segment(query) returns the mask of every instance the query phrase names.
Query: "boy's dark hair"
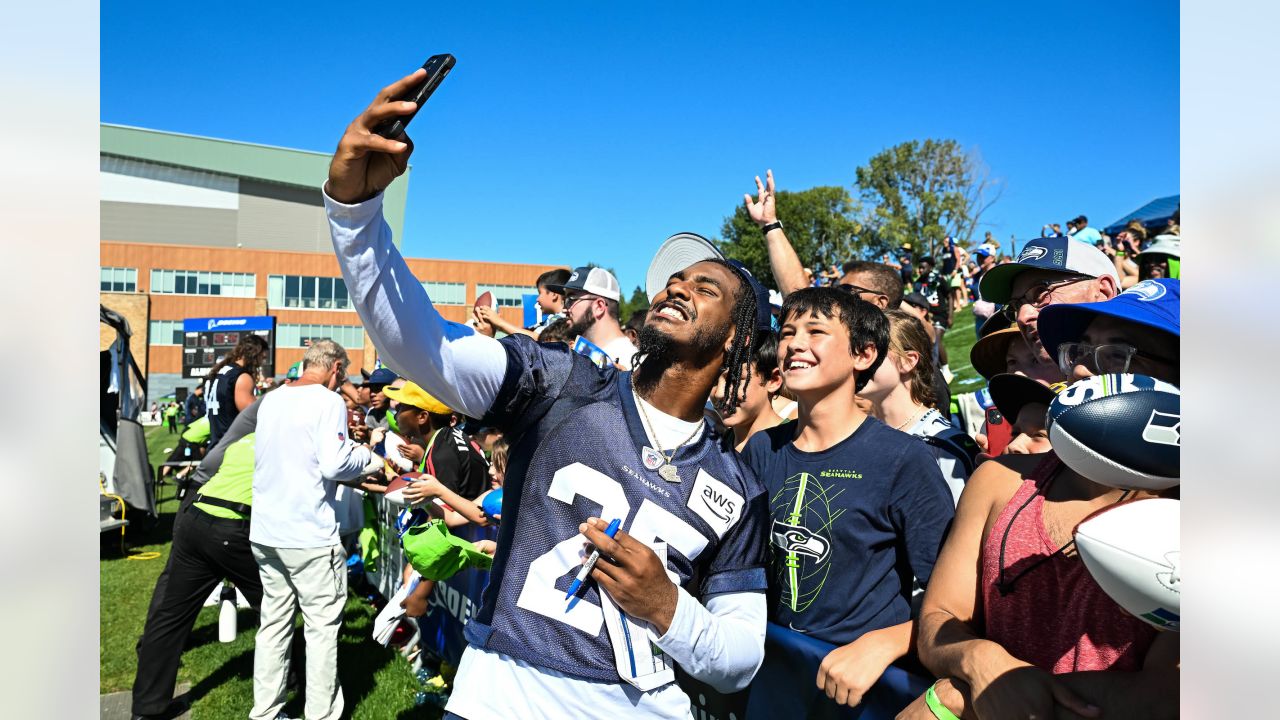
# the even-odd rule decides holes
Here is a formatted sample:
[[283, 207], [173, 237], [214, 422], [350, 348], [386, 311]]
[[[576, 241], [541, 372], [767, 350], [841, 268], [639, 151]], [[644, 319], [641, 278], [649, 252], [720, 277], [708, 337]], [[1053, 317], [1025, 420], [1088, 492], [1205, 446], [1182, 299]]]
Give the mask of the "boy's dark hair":
[[778, 357], [778, 336], [776, 331], [761, 331], [754, 344], [754, 367], [756, 373], [761, 379], [765, 383], [779, 366]]
[[884, 294], [888, 299], [888, 309], [897, 308], [901, 303], [904, 295], [902, 277], [900, 271], [881, 263], [869, 261], [855, 260], [847, 262], [842, 266], [842, 270], [845, 275], [852, 273], [865, 274], [869, 277], [867, 284], [868, 289]]
[[838, 317], [850, 335], [850, 352], [855, 354], [868, 345], [874, 346], [878, 356], [866, 370], [858, 374], [855, 385], [855, 391], [861, 391], [870, 380], [886, 356], [889, 343], [889, 326], [887, 318], [879, 308], [855, 295], [832, 287], [810, 287], [795, 291], [785, 298], [779, 320], [785, 324], [791, 316], [815, 315], [825, 318]]
[[568, 282], [570, 275], [570, 271], [562, 268], [558, 268], [542, 273], [537, 279], [534, 287], [541, 288], [551, 285], [563, 285]]
[[569, 343], [568, 331], [571, 323], [567, 317], [560, 317], [545, 326], [538, 336], [538, 341], [543, 343], [558, 342]]

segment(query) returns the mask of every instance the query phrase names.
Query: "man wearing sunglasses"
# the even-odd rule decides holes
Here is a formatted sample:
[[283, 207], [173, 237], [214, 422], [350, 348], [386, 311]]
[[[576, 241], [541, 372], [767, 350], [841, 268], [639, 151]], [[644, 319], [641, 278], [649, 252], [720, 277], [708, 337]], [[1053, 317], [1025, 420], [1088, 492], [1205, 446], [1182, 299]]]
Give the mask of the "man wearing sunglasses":
[[1119, 281], [1112, 262], [1096, 247], [1066, 237], [1038, 238], [1027, 243], [1015, 262], [996, 266], [985, 273], [981, 280], [980, 289], [982, 298], [1005, 306], [1003, 313], [1016, 324], [1041, 363], [1052, 366], [1057, 362], [1045, 350], [1040, 340], [1037, 325], [1040, 312], [1051, 304], [1097, 302], [1115, 297], [1119, 290]]
[[562, 311], [571, 323], [568, 332], [571, 344], [580, 335], [605, 351], [610, 360], [625, 370], [630, 370], [633, 356], [639, 351], [624, 332], [620, 324], [619, 305], [621, 295], [620, 286], [613, 274], [603, 268], [579, 267], [572, 272], [565, 283], [548, 285], [550, 291], [563, 293], [565, 299]]

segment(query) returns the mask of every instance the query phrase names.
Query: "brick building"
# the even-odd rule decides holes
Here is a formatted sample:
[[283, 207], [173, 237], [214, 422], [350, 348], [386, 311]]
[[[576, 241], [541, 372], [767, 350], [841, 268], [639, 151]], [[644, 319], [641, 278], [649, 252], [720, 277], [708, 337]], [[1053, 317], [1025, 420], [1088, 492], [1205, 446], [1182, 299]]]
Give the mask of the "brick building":
[[[310, 338], [331, 337], [349, 349], [353, 363], [372, 370], [377, 355], [352, 306], [331, 247], [319, 188], [327, 174], [329, 155], [104, 124], [101, 128], [101, 194], [100, 277], [101, 303], [128, 318], [133, 333], [132, 350], [148, 382], [150, 398], [158, 398], [197, 381], [181, 378], [184, 318], [275, 315], [276, 319], [276, 375], [300, 359]], [[407, 258], [410, 269], [427, 290], [445, 318], [464, 322], [477, 295], [491, 290], [504, 317], [520, 322], [522, 294], [531, 292], [537, 276], [552, 266]], [[385, 214], [398, 242], [402, 232], [409, 172], [385, 194]], [[102, 349], [111, 341], [103, 335]]]

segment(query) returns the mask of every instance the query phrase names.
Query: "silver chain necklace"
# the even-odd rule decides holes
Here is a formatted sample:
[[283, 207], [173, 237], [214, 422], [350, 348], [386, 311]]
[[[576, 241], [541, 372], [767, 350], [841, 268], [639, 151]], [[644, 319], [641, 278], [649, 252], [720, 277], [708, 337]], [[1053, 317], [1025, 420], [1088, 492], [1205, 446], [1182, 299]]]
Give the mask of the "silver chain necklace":
[[664, 462], [657, 470], [660, 476], [666, 481], [675, 483], [680, 481], [677, 468], [672, 464], [673, 458], [680, 448], [691, 442], [703, 425], [700, 421], [696, 424], [692, 433], [683, 441], [670, 451], [669, 456], [662, 447], [658, 438], [658, 433], [648, 416], [644, 401], [633, 388], [633, 395], [641, 412], [643, 422], [651, 436], [659, 455]]

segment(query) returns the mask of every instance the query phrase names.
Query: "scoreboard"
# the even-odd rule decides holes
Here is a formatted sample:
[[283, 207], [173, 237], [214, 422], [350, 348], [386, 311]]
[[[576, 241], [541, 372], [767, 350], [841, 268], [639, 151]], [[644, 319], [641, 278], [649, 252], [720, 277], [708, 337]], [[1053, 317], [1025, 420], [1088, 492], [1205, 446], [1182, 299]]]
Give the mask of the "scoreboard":
[[183, 321], [184, 336], [182, 370], [182, 378], [204, 378], [212, 367], [234, 348], [244, 334], [256, 334], [266, 340], [268, 345], [267, 361], [260, 370], [262, 377], [273, 377], [275, 373], [274, 363], [275, 353], [275, 332], [276, 318], [272, 316], [254, 316], [250, 317], [188, 318]]

